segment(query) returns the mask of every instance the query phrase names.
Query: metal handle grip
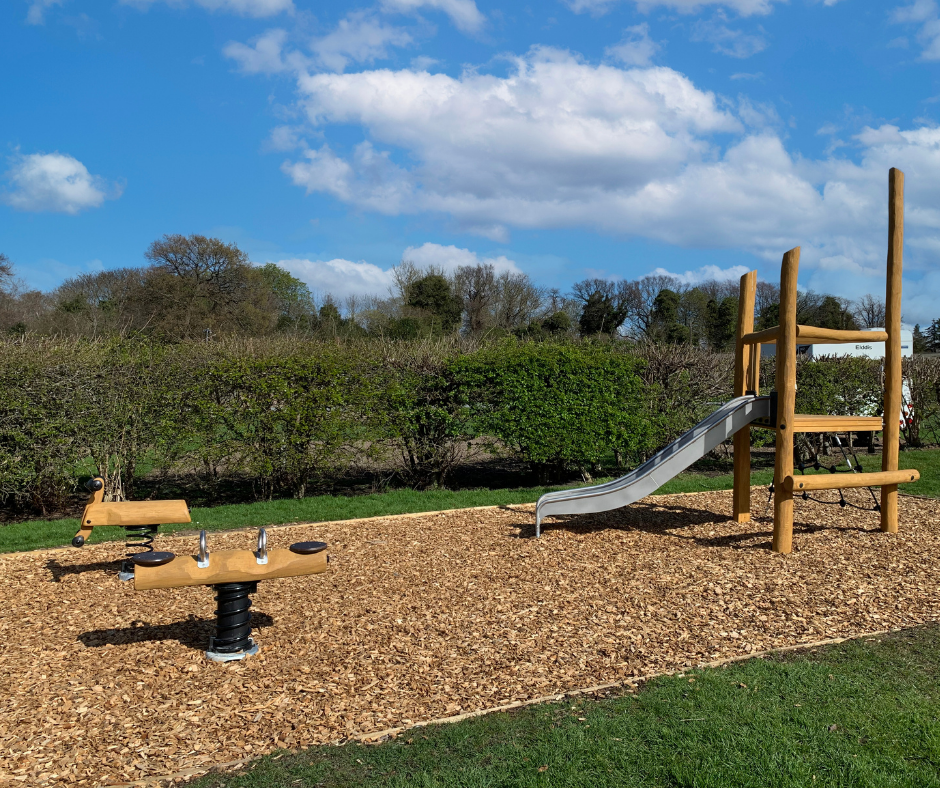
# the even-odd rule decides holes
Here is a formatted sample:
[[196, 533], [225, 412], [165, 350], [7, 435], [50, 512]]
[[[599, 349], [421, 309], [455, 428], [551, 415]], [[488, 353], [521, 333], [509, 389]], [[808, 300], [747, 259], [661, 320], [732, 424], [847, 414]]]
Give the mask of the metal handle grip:
[[267, 564], [268, 560], [267, 551], [267, 540], [266, 531], [263, 527], [259, 529], [258, 537], [257, 550], [255, 554], [256, 558], [258, 564]]
[[197, 560], [197, 566], [201, 568], [207, 568], [209, 565], [209, 553], [207, 543], [206, 530], [201, 530], [199, 540], [199, 552]]

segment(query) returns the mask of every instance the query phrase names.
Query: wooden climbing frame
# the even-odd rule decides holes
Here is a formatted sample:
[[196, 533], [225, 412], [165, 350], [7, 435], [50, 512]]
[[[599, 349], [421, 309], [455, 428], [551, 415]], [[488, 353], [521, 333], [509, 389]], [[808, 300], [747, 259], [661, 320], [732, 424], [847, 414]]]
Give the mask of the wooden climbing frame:
[[[783, 255], [780, 284], [779, 326], [754, 333], [756, 270], [741, 277], [735, 357], [734, 397], [759, 393], [760, 344], [776, 342], [776, 411], [770, 418], [756, 420], [753, 426], [776, 430], [776, 448], [774, 478], [774, 521], [772, 550], [785, 554], [792, 551], [794, 489], [798, 491], [881, 485], [881, 531], [895, 534], [898, 529], [897, 496], [898, 484], [920, 479], [917, 470], [898, 470], [898, 463], [902, 393], [901, 346], [901, 315], [904, 173], [893, 167], [889, 172], [889, 212], [885, 330], [880, 332], [843, 331], [798, 325], [796, 321], [797, 283], [800, 248], [791, 249]], [[885, 342], [884, 417], [795, 414], [797, 344], [855, 342]], [[794, 436], [797, 432], [883, 431], [882, 472], [852, 474], [848, 479], [835, 475], [794, 477]], [[734, 434], [733, 519], [739, 523], [750, 520], [750, 425]]]

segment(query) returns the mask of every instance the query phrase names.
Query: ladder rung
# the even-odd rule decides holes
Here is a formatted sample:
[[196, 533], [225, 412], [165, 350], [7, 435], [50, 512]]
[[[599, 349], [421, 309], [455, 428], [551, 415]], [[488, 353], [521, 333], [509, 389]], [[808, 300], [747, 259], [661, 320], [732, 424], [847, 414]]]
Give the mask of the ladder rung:
[[829, 489], [879, 486], [913, 482], [920, 478], [919, 472], [913, 469], [864, 473], [849, 473], [819, 474], [803, 476], [787, 476], [784, 480], [784, 488], [789, 492], [799, 492]]
[[[887, 341], [888, 337], [887, 333], [883, 331], [865, 331], [826, 329], [813, 326], [797, 325], [796, 330], [796, 342], [801, 345], [821, 343], [826, 344], [861, 343], [867, 344]], [[765, 330], [749, 333], [742, 337], [743, 345], [756, 344], [776, 344], [779, 333], [779, 325]]]

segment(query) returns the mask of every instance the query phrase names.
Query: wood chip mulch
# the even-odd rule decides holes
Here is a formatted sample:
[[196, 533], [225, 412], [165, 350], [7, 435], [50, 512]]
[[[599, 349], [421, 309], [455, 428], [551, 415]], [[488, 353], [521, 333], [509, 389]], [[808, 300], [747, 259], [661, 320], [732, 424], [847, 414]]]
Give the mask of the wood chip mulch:
[[[517, 701], [792, 644], [909, 626], [939, 619], [940, 502], [901, 497], [899, 535], [881, 534], [876, 513], [796, 501], [795, 552], [788, 557], [771, 553], [769, 517], [739, 525], [728, 520], [730, 492], [658, 497], [608, 514], [549, 519], [542, 538], [535, 541], [532, 507], [469, 510], [415, 517], [329, 523], [269, 530], [270, 547], [313, 538], [330, 542], [331, 562], [328, 574], [262, 582], [252, 601], [260, 654], [238, 663], [209, 663], [203, 653], [214, 624], [214, 599], [207, 588], [138, 592], [115, 576], [119, 543], [0, 557], [0, 785], [106, 785], [241, 759], [281, 748], [321, 743]], [[254, 548], [251, 533], [209, 534], [210, 549]], [[195, 553], [196, 538], [158, 537], [158, 549]], [[767, 493], [753, 489], [753, 511], [760, 514]]]

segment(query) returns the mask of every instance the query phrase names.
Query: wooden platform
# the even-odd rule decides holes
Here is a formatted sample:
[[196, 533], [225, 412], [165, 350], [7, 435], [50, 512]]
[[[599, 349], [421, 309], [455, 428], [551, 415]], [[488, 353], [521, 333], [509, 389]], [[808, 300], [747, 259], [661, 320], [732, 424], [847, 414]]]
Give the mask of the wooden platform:
[[[882, 431], [883, 427], [882, 417], [820, 415], [812, 414], [795, 414], [793, 427], [795, 432], [805, 433], [838, 432]], [[777, 426], [767, 418], [761, 418], [754, 421], [752, 426], [773, 429]]]

